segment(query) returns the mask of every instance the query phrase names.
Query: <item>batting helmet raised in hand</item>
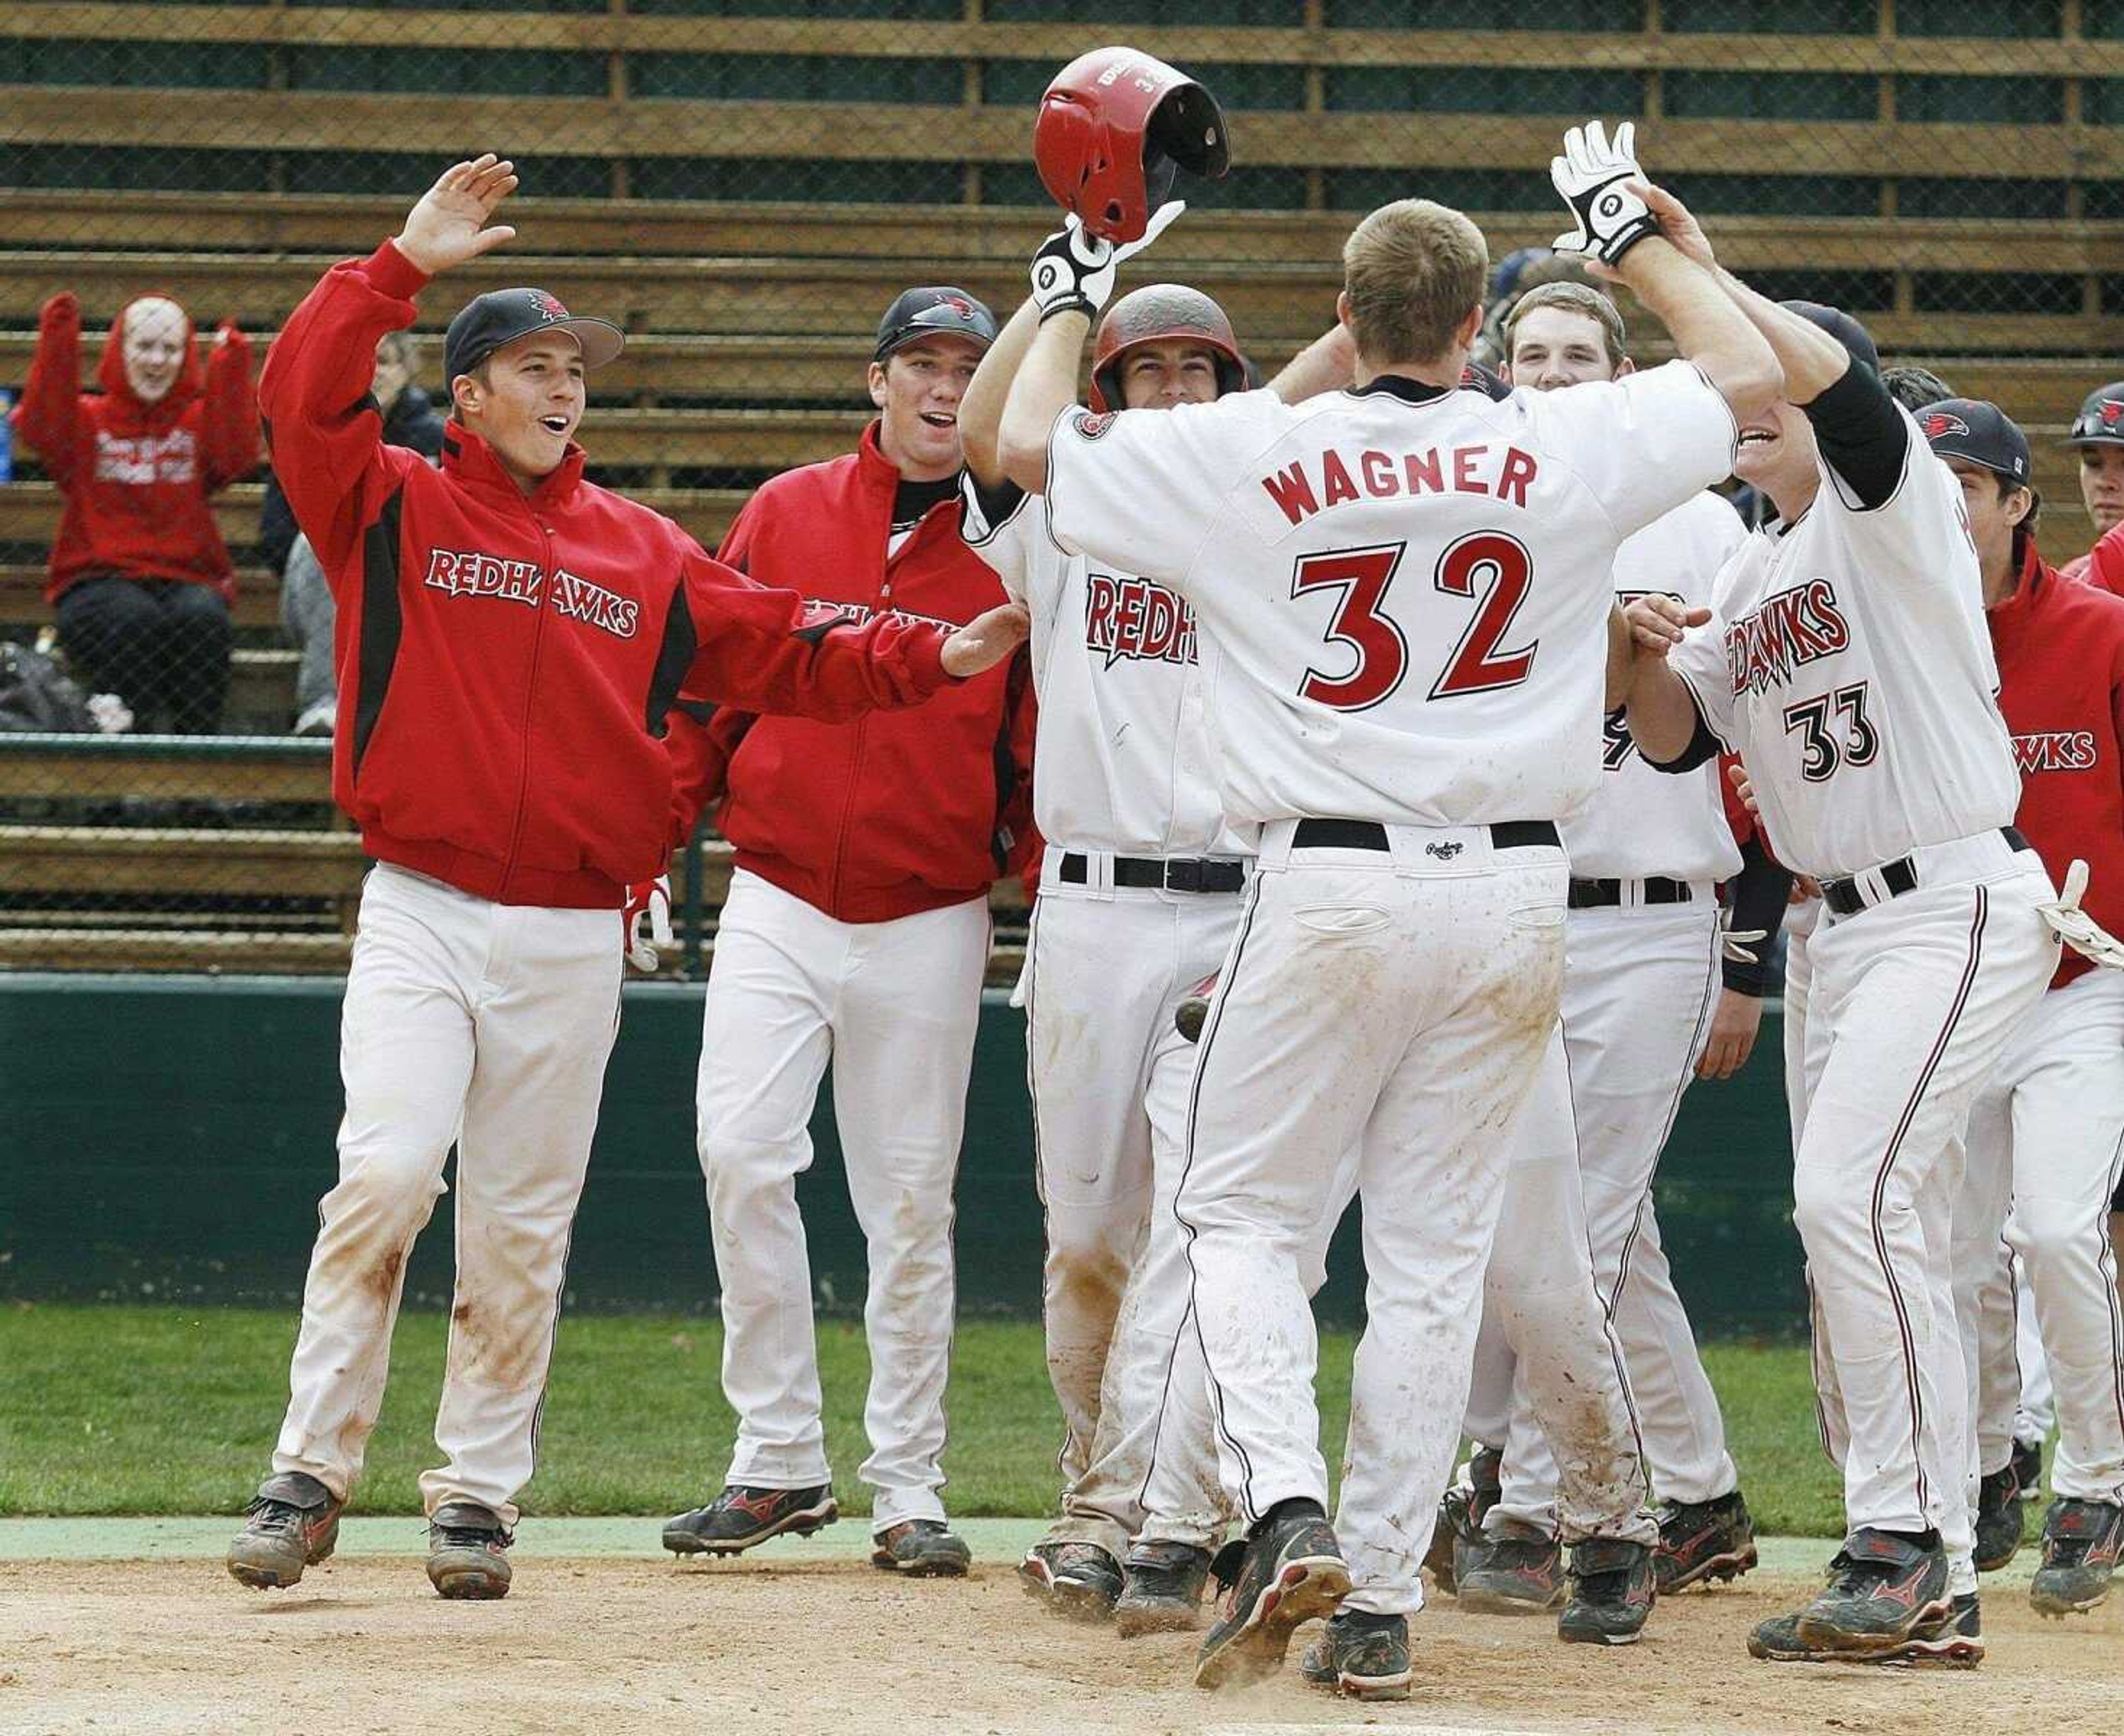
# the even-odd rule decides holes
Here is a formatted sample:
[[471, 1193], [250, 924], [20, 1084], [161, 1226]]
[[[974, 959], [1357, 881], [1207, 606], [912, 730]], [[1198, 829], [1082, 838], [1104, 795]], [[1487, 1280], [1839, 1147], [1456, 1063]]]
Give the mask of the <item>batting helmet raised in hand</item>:
[[1118, 244], [1145, 234], [1150, 217], [1170, 194], [1176, 165], [1205, 178], [1220, 178], [1229, 169], [1229, 143], [1223, 114], [1215, 97], [1202, 86], [1160, 59], [1125, 47], [1107, 47], [1083, 55], [1060, 71], [1042, 96], [1036, 121], [1033, 150], [1042, 185], [1064, 209], [1076, 214], [1091, 234]]
[[1198, 342], [1213, 354], [1219, 395], [1246, 388], [1245, 363], [1228, 317], [1216, 302], [1197, 290], [1177, 284], [1163, 284], [1141, 287], [1114, 303], [1102, 319], [1094, 339], [1090, 408], [1099, 413], [1125, 407], [1120, 366], [1127, 350], [1145, 343], [1168, 340]]

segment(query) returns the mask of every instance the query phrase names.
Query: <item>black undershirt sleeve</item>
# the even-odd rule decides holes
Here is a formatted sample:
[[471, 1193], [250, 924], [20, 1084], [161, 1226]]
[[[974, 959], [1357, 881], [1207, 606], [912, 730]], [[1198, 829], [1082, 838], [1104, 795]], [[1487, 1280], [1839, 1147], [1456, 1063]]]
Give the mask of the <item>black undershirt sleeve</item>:
[[1728, 927], [1737, 931], [1761, 931], [1762, 940], [1744, 943], [1756, 956], [1754, 963], [1727, 957], [1722, 966], [1724, 988], [1757, 998], [1765, 992], [1769, 961], [1786, 913], [1793, 875], [1772, 858], [1760, 839], [1751, 838], [1742, 847], [1743, 867], [1729, 885]]
[[1910, 428], [1873, 369], [1854, 362], [1835, 383], [1801, 408], [1812, 426], [1821, 457], [1863, 510], [1875, 510], [1892, 499], [1901, 485], [1909, 458]]

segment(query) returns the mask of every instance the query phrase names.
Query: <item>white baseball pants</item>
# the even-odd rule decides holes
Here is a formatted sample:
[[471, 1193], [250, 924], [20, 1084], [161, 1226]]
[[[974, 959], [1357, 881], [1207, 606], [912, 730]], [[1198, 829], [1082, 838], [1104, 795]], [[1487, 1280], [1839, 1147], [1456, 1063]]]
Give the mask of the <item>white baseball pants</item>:
[[2047, 1439], [2057, 1424], [2055, 1396], [2042, 1348], [2037, 1318], [2025, 1263], [2015, 1258], [2013, 1263], [2015, 1317], [2015, 1351], [2019, 1367], [2019, 1390], [2013, 1432], [2016, 1439], [2041, 1443]]
[[[1718, 1405], [1661, 1243], [1651, 1189], [1658, 1161], [1708, 1033], [1719, 988], [1718, 906], [1708, 884], [1689, 905], [1632, 905], [1576, 911], [1568, 917], [1562, 1026], [1568, 1081], [1560, 1131], [1539, 1089], [1522, 1118], [1523, 1139], [1562, 1152], [1574, 1130], [1582, 1204], [1569, 1208], [1590, 1243], [1592, 1285], [1610, 1309], [1607, 1324], [1620, 1350], [1652, 1487], [1664, 1499], [1698, 1503], [1730, 1493], [1738, 1485]], [[1558, 1532], [1558, 1469], [1542, 1422], [1556, 1401], [1532, 1389], [1522, 1372], [1514, 1395], [1498, 1518]], [[1515, 1357], [1487, 1312], [1470, 1421], [1489, 1423], [1501, 1407], [1495, 1382], [1512, 1378]], [[1515, 1165], [1494, 1265], [1506, 1264], [1509, 1227], [1522, 1210], [1520, 1166]], [[1567, 1504], [1560, 1529], [1567, 1541], [1587, 1533], [1582, 1500]], [[1591, 1534], [1614, 1534], [1613, 1504], [1628, 1485], [1608, 1480], [1609, 1513]], [[1554, 1267], [1554, 1246], [1537, 1246], [1529, 1255]], [[1540, 1343], [1555, 1330], [1542, 1325], [1529, 1335]], [[1581, 1376], [1562, 1391], [1577, 1394]]]
[[811, 1276], [794, 1180], [813, 1160], [808, 1124], [830, 1058], [834, 1110], [852, 1202], [867, 1242], [869, 1272], [864, 1321], [872, 1366], [864, 1421], [872, 1450], [858, 1474], [873, 1489], [872, 1529], [942, 1514], [944, 1402], [955, 1308], [953, 1192], [990, 930], [985, 898], [876, 924], [845, 923], [742, 869], [735, 873], [719, 926], [707, 996], [698, 1094], [698, 1133], [725, 1330], [722, 1385], [740, 1424], [728, 1481], [769, 1488], [803, 1488], [829, 1482], [814, 1333]]
[[1328, 1499], [1313, 1386], [1318, 1349], [1302, 1253], [1324, 1216], [1339, 1159], [1359, 1144], [1368, 1320], [1356, 1354], [1346, 1475], [1337, 1524], [1356, 1584], [1349, 1607], [1402, 1614], [1421, 1607], [1419, 1569], [1459, 1439], [1483, 1280], [1505, 1189], [1511, 1124], [1535, 1077], [1558, 1014], [1567, 864], [1560, 847], [1494, 850], [1487, 828], [1389, 828], [1391, 852], [1290, 848], [1292, 822], [1266, 827], [1256, 880], [1202, 1037], [1176, 1212], [1187, 1234], [1196, 1324], [1210, 1376], [1223, 1484], [1250, 1523], [1285, 1498]]
[[2007, 1040], [2039, 1001], [2058, 950], [2033, 907], [2055, 894], [2033, 852], [2014, 853], [1994, 833], [1921, 852], [1920, 874], [1937, 881], [1844, 918], [1827, 915], [1808, 940], [1802, 1063], [1805, 1103], [1795, 1161], [1795, 1220], [1807, 1252], [1826, 1443], [1843, 1446], [1847, 1525], [1915, 1533], [1937, 1527], [1952, 1565], [1951, 1590], [1974, 1589], [1966, 1379], [1952, 1285], [1952, 1203], [1962, 1184], [1963, 1124]]
[[2124, 1160], [2124, 974], [2097, 969], [2046, 994], [2014, 1033], [1968, 1119], [1965, 1184], [1954, 1210], [1955, 1286], [1964, 1354], [1971, 1372], [1977, 1471], [2002, 1471], [2010, 1457], [2020, 1386], [2011, 1255], [2018, 1255], [2027, 1272], [2057, 1409], [2061, 1435], [2051, 1477], [2055, 1494], [2105, 1502], [2124, 1500], [2124, 1328], [2108, 1228], [2108, 1204]]
[[341, 1064], [347, 1103], [338, 1137], [340, 1182], [324, 1197], [291, 1371], [291, 1401], [272, 1461], [275, 1471], [306, 1471], [344, 1499], [354, 1490], [381, 1404], [406, 1256], [441, 1194], [447, 1153], [457, 1143], [456, 1283], [436, 1440], [449, 1462], [420, 1479], [427, 1511], [459, 1499], [479, 1504], [513, 1527], [516, 1494], [530, 1476], [573, 1218], [586, 1170], [607, 1060], [617, 1030], [623, 960], [618, 913], [498, 905], [411, 871], [381, 864], [365, 880], [342, 1017]]
[[[1196, 1050], [1174, 1024], [1180, 1001], [1220, 965], [1240, 920], [1241, 895], [1064, 884], [1056, 875], [1062, 851], [1050, 844], [1045, 881], [1032, 917], [1027, 1001], [1028, 1076], [1046, 1233], [1043, 1307], [1048, 1369], [1064, 1418], [1062, 1516], [1046, 1541], [1094, 1542], [1120, 1559], [1144, 1522], [1144, 1498], [1169, 1368], [1187, 1307], [1188, 1273], [1177, 1223], [1171, 1217]], [[1210, 1430], [1176, 1425], [1161, 1453], [1186, 1541], [1213, 1518], [1218, 1485]]]

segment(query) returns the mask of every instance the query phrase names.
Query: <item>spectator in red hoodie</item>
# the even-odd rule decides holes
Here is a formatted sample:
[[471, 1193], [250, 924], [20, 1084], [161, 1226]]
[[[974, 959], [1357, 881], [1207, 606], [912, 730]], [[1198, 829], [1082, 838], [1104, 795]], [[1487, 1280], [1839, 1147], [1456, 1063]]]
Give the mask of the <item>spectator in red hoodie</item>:
[[333, 739], [335, 791], [378, 864], [364, 883], [342, 1023], [339, 1184], [324, 1196], [274, 1466], [227, 1558], [233, 1574], [254, 1589], [288, 1586], [330, 1552], [381, 1403], [406, 1255], [440, 1194], [447, 1153], [457, 1146], [458, 1273], [437, 1439], [449, 1462], [421, 1480], [430, 1519], [429, 1578], [445, 1598], [498, 1598], [508, 1591], [515, 1494], [529, 1477], [573, 1213], [590, 1154], [634, 907], [668, 862], [672, 781], [661, 736], [681, 684], [754, 711], [839, 720], [923, 699], [994, 666], [1023, 638], [1023, 612], [1000, 609], [952, 634], [932, 624], [814, 614], [795, 592], [768, 590], [710, 559], [677, 524], [584, 478], [585, 371], [619, 353], [621, 333], [529, 287], [477, 296], [450, 322], [444, 371], [453, 406], [439, 468], [386, 441], [371, 387], [378, 338], [415, 322], [414, 297], [435, 274], [484, 253], [515, 232], [487, 221], [517, 182], [510, 165], [488, 156], [450, 167], [372, 256], [335, 265], [290, 317], [272, 350], [261, 389], [276, 470], [336, 596], [340, 718]]
[[[740, 1430], [725, 1486], [713, 1501], [668, 1523], [663, 1541], [675, 1552], [733, 1554], [783, 1531], [809, 1531], [838, 1517], [822, 1429], [808, 1262], [794, 1179], [812, 1160], [808, 1127], [829, 1058], [848, 1188], [869, 1253], [866, 1324], [872, 1366], [866, 1417], [875, 1564], [919, 1576], [964, 1574], [970, 1557], [942, 1507], [945, 1389], [954, 1311], [953, 1189], [989, 932], [989, 884], [1017, 866], [1029, 830], [1031, 683], [1022, 657], [913, 714], [832, 725], [719, 710], [703, 730], [674, 723], [680, 838], [705, 803], [717, 801], [737, 864], [717, 934], [698, 1085], [698, 1135], [726, 1335], [721, 1375]], [[721, 557], [764, 583], [798, 588], [823, 605], [871, 616], [961, 623], [1004, 599], [999, 580], [958, 534], [959, 401], [997, 330], [989, 309], [958, 289], [924, 286], [897, 297], [881, 324], [867, 380], [878, 415], [852, 454], [774, 476], [749, 502], [722, 543]]]
[[176, 301], [155, 294], [134, 299], [113, 322], [98, 367], [101, 394], [80, 392], [81, 310], [73, 293], [60, 293], [41, 310], [39, 342], [14, 422], [63, 495], [63, 515], [50, 556], [46, 598], [54, 605], [61, 644], [87, 686], [120, 695], [142, 728], [161, 723], [182, 734], [218, 731], [229, 676], [233, 570], [209, 504], [211, 496], [256, 467], [260, 432], [247, 340], [232, 322], [222, 326], [204, 368], [190, 318]]

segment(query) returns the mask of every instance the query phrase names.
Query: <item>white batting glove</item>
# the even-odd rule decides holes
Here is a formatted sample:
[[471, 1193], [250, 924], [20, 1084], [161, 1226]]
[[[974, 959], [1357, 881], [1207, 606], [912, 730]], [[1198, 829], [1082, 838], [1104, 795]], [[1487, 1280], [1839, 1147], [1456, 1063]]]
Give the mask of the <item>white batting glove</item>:
[[1151, 218], [1143, 237], [1119, 245], [1088, 234], [1074, 213], [1067, 215], [1064, 228], [1047, 237], [1036, 254], [1030, 268], [1031, 293], [1040, 307], [1042, 321], [1057, 313], [1073, 311], [1095, 315], [1113, 293], [1118, 266], [1154, 242], [1164, 228], [1186, 209], [1184, 200], [1164, 204]]
[[1628, 190], [1627, 183], [1645, 178], [1634, 155], [1634, 123], [1622, 122], [1611, 144], [1600, 122], [1595, 120], [1567, 131], [1562, 155], [1552, 158], [1551, 180], [1577, 219], [1577, 228], [1554, 241], [1557, 251], [1591, 256], [1612, 266], [1638, 241], [1659, 232], [1659, 223], [1639, 195]]
[[674, 941], [670, 917], [670, 885], [669, 874], [630, 886], [623, 917], [623, 942], [627, 962], [640, 972], [653, 973], [660, 967], [660, 948], [670, 946]]
[[2036, 909], [2055, 936], [2098, 966], [2124, 969], [2124, 946], [2079, 907], [2089, 880], [2088, 865], [2077, 858], [2070, 866], [2061, 895], [2056, 901], [2039, 903]]

